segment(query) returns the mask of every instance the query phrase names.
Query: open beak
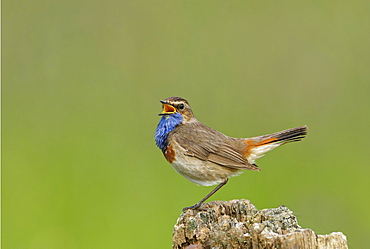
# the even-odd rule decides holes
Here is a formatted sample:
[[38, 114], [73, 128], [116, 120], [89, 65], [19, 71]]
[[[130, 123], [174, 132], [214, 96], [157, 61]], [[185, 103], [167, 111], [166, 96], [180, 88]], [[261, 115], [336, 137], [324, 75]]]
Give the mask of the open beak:
[[175, 113], [176, 113], [176, 108], [171, 105], [170, 105], [165, 101], [160, 100], [160, 101], [163, 105], [163, 112], [158, 115], [169, 115]]

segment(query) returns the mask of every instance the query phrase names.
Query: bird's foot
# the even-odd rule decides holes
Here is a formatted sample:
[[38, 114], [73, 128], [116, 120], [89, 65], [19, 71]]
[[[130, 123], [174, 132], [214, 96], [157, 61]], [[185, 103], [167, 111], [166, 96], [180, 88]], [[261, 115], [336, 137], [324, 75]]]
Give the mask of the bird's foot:
[[203, 211], [207, 211], [207, 209], [201, 207], [201, 206], [203, 203], [204, 202], [199, 202], [195, 204], [195, 205], [183, 208], [182, 211], [184, 212], [189, 209], [195, 210], [195, 209]]

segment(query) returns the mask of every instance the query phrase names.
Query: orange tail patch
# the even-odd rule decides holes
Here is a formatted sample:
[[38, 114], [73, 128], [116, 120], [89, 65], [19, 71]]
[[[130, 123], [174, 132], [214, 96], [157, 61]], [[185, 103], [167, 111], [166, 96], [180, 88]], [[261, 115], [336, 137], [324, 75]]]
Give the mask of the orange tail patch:
[[261, 146], [271, 143], [275, 142], [279, 139], [277, 138], [269, 138], [267, 139], [266, 139], [254, 144], [254, 146]]
[[244, 140], [245, 146], [243, 151], [243, 155], [252, 163], [257, 159], [263, 156], [263, 154], [283, 144], [290, 142], [299, 141], [306, 137], [308, 131], [307, 126], [298, 127], [267, 135], [259, 136], [251, 138], [247, 138]]
[[[246, 144], [245, 148], [242, 153], [243, 153], [244, 156], [248, 158], [255, 150], [255, 148], [273, 143], [279, 140], [278, 138], [274, 137], [275, 138], [270, 138], [264, 139], [260, 141], [257, 141], [253, 139], [245, 139], [244, 142]], [[278, 146], [279, 145], [277, 145], [270, 149], [272, 149]]]

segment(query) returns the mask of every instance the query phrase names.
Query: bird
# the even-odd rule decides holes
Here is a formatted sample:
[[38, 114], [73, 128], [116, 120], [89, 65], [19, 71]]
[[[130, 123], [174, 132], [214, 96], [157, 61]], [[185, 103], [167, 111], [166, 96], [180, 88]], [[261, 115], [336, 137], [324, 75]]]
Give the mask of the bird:
[[190, 209], [201, 209], [202, 204], [228, 182], [229, 178], [241, 174], [243, 170], [262, 171], [255, 162], [259, 158], [269, 151], [284, 144], [301, 140], [307, 136], [308, 128], [306, 125], [285, 130], [267, 135], [257, 136], [249, 138], [238, 138], [230, 137], [220, 132], [205, 125], [196, 119], [190, 106], [187, 100], [180, 97], [170, 97], [160, 101], [164, 110], [159, 115], [161, 117], [156, 129], [154, 138], [157, 146], [160, 148], [165, 158], [177, 172], [195, 184], [203, 186], [210, 186], [217, 185], [214, 189], [201, 200], [194, 205], [183, 208], [183, 211]]

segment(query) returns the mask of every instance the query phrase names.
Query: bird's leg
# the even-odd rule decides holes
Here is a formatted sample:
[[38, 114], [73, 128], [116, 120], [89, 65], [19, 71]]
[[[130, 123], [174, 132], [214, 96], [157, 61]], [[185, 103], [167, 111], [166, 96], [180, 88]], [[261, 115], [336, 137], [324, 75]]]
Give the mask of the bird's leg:
[[208, 194], [200, 201], [194, 205], [192, 206], [183, 208], [183, 212], [184, 211], [188, 209], [199, 209], [202, 204], [215, 193], [228, 182], [228, 178], [227, 178], [222, 182]]

